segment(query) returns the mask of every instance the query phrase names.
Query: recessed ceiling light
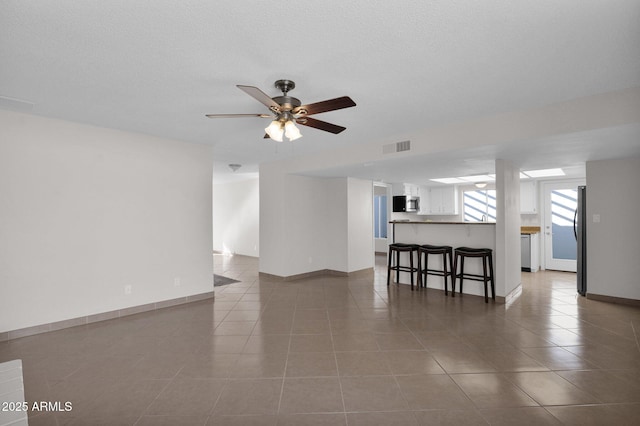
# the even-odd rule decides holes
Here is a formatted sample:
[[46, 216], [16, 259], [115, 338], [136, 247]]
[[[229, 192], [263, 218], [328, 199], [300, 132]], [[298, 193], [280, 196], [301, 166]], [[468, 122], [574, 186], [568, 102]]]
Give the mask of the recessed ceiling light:
[[534, 178], [550, 177], [557, 176], [564, 176], [565, 174], [563, 170], [559, 168], [552, 169], [546, 169], [527, 171], [522, 172], [528, 176]]
[[462, 180], [457, 178], [439, 178], [437, 179], [429, 179], [432, 181], [440, 183], [449, 184], [464, 183], [466, 182]]
[[471, 176], [459, 177], [458, 179], [468, 182], [483, 182], [490, 181], [494, 180], [494, 178], [488, 175], [473, 175], [475, 176]]

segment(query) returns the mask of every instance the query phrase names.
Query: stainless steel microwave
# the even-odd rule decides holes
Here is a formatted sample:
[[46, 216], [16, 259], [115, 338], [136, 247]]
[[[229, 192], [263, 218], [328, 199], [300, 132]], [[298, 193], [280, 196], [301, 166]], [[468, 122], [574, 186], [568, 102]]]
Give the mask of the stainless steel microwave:
[[419, 212], [419, 197], [402, 195], [403, 196], [393, 196], [393, 212]]

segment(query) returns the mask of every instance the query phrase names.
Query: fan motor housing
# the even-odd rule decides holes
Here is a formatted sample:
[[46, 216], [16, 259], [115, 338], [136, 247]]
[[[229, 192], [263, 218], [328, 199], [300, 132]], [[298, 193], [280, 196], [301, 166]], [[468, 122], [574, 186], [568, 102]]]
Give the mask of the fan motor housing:
[[279, 96], [271, 98], [280, 105], [283, 111], [289, 111], [297, 107], [301, 106], [301, 101], [295, 97], [285, 96]]

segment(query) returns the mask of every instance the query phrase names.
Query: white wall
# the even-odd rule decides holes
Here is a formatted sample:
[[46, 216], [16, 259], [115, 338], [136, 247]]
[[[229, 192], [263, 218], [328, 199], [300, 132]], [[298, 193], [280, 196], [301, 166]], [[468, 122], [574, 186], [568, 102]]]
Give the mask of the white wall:
[[343, 272], [350, 272], [373, 267], [373, 249], [372, 182], [347, 178], [318, 178], [288, 174], [286, 168], [288, 162], [260, 164], [260, 272], [285, 277], [328, 269]]
[[270, 164], [260, 164], [259, 207], [259, 250], [261, 254], [259, 258], [259, 271], [270, 274], [281, 276], [284, 270], [284, 257], [279, 254], [280, 250], [284, 250], [283, 237], [286, 210], [284, 186], [285, 175]]
[[327, 250], [329, 238], [328, 231], [336, 233], [329, 225], [330, 221], [327, 221], [328, 205], [328, 191], [331, 179], [322, 179], [286, 174], [277, 163], [260, 164], [260, 272], [286, 277], [313, 271], [327, 269]]
[[[638, 229], [640, 206], [640, 157], [629, 159], [594, 161], [586, 163], [587, 201], [587, 293], [630, 299], [640, 299], [640, 263], [637, 258], [640, 253], [640, 241]], [[600, 222], [596, 224], [593, 220], [594, 215], [600, 215]]]
[[[0, 332], [12, 330], [212, 291], [212, 200], [211, 196], [212, 156], [208, 147], [0, 110]], [[131, 295], [124, 295], [125, 285], [133, 286]], [[180, 286], [174, 286], [174, 279], [180, 277]]]
[[496, 222], [496, 250], [495, 256], [496, 293], [507, 296], [521, 284], [521, 247], [520, 190], [519, 169], [509, 161], [497, 159], [495, 168], [496, 174], [496, 193], [497, 197], [496, 208], [497, 217]]
[[318, 219], [322, 215], [321, 222], [324, 230], [326, 253], [325, 251], [326, 265], [326, 269], [337, 271], [348, 271], [349, 249], [348, 245], [349, 231], [347, 218], [349, 214], [348, 201], [348, 187], [346, 178], [334, 178], [325, 180], [327, 198], [324, 212], [318, 212]]
[[347, 178], [348, 194], [348, 214], [347, 218], [348, 234], [348, 267], [347, 272], [353, 272], [373, 267], [374, 259], [373, 226], [373, 186], [371, 181], [352, 178]]
[[327, 183], [325, 179], [317, 179], [304, 176], [288, 175], [285, 181], [284, 190], [286, 195], [285, 224], [283, 246], [284, 263], [286, 272], [284, 276], [295, 275], [327, 268], [326, 252], [327, 248], [327, 242], [330, 237], [326, 219], [328, 209], [327, 196]]
[[250, 179], [250, 180], [217, 184], [213, 184], [213, 247], [216, 251], [259, 257], [259, 179]]

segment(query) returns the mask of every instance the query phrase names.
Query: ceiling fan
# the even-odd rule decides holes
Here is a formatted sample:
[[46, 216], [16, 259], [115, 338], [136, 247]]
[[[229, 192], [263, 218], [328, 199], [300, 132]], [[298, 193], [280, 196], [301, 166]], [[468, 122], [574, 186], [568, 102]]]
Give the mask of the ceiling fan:
[[309, 117], [309, 116], [321, 113], [356, 106], [355, 102], [350, 98], [346, 96], [310, 104], [303, 105], [299, 99], [289, 96], [288, 92], [295, 88], [295, 84], [292, 80], [283, 79], [275, 81], [274, 86], [282, 91], [283, 95], [271, 98], [257, 87], [242, 85], [237, 85], [237, 87], [269, 108], [270, 114], [205, 114], [210, 118], [236, 118], [249, 117], [272, 118], [271, 124], [265, 129], [266, 133], [264, 138], [271, 138], [281, 143], [283, 134], [290, 140], [295, 140], [302, 136], [294, 123], [337, 134], [345, 130], [347, 128]]

